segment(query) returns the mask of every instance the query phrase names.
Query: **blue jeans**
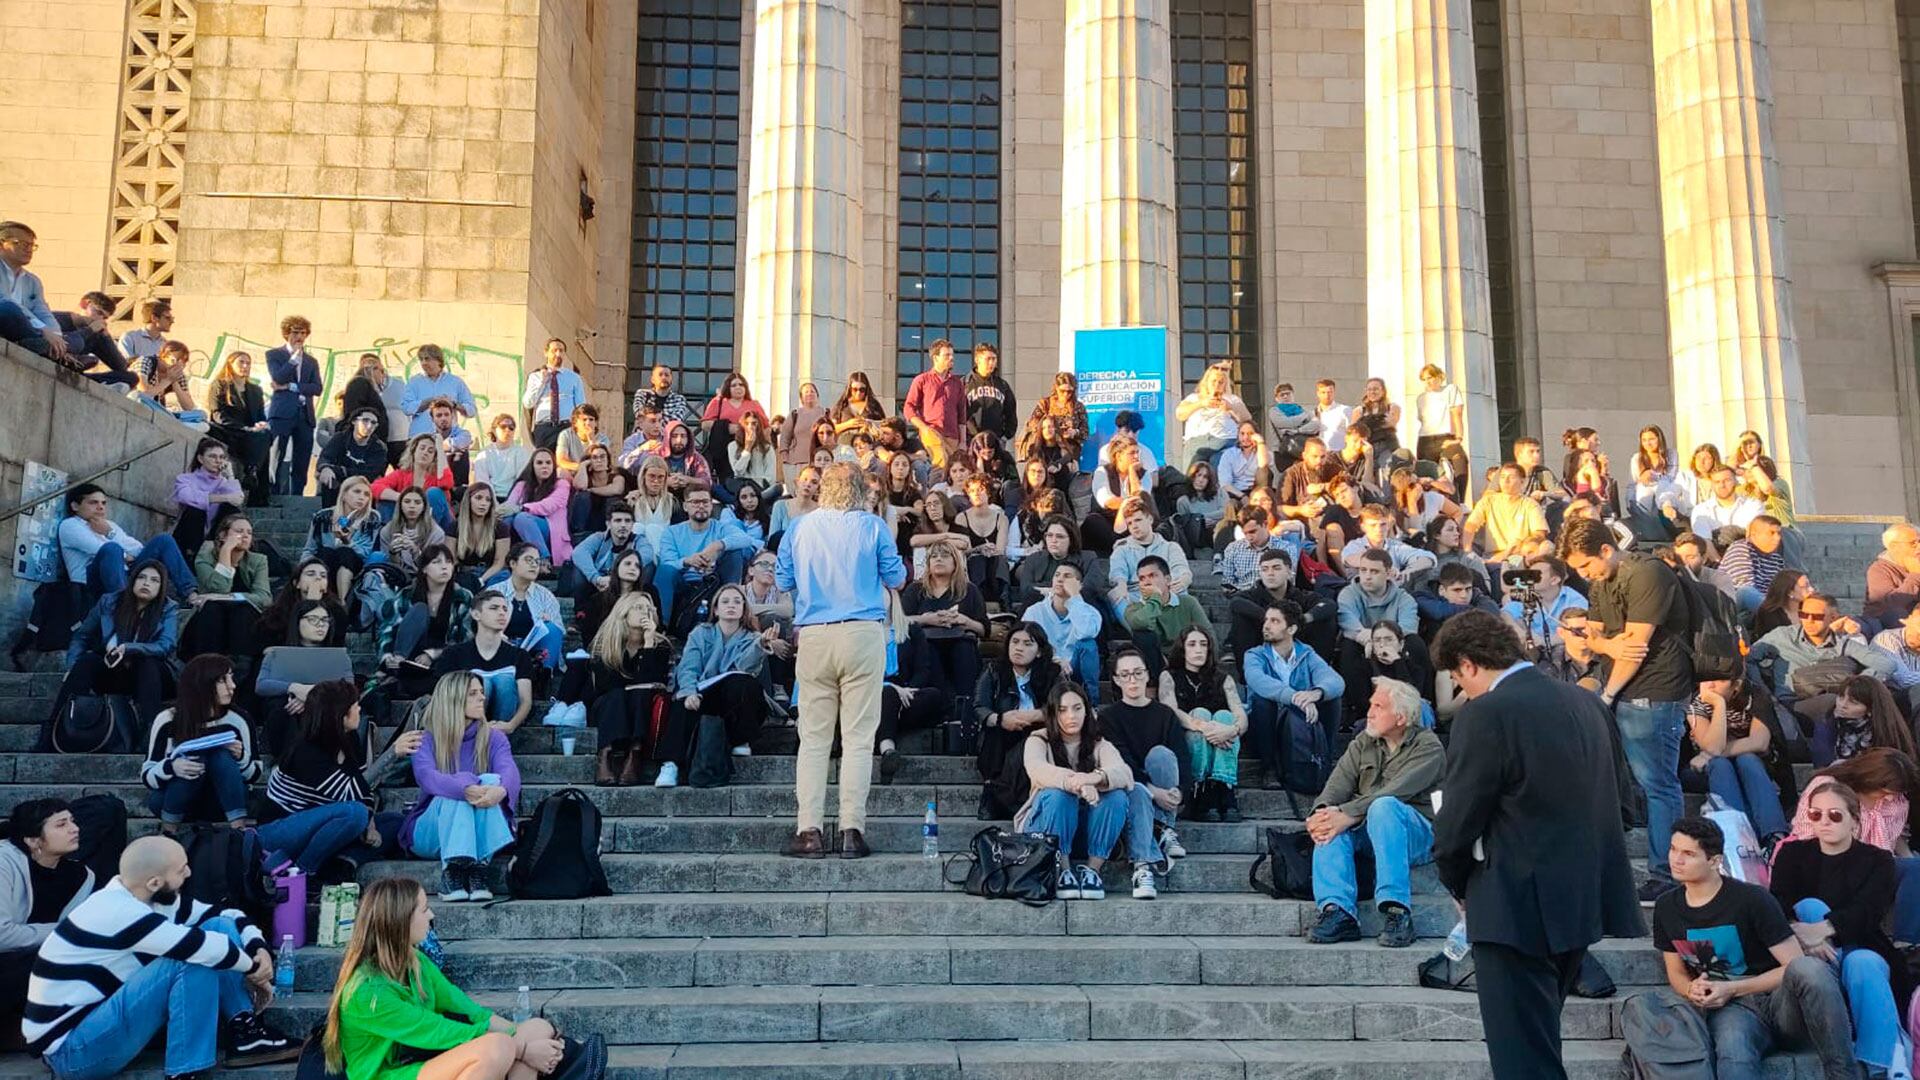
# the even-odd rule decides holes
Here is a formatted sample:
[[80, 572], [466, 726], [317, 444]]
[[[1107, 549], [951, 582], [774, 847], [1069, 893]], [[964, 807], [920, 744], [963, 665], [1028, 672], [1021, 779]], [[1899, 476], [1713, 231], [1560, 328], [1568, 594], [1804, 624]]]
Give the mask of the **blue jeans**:
[[1896, 895], [1890, 927], [1891, 935], [1897, 942], [1920, 942], [1920, 855], [1895, 858], [1897, 885]]
[[551, 541], [551, 527], [544, 518], [526, 511], [522, 511], [513, 515], [509, 520], [514, 534], [519, 540], [534, 544], [542, 556], [550, 560], [552, 556]]
[[[678, 570], [662, 565], [655, 574], [654, 586], [660, 597], [662, 623], [672, 618], [674, 598], [678, 585], [683, 582], [701, 581], [706, 575], [684, 570]], [[721, 583], [737, 583], [743, 580], [746, 557], [745, 552], [726, 550], [716, 561], [713, 574]]]
[[[147, 541], [136, 555], [134, 562], [150, 558], [161, 562], [167, 573], [174, 598], [183, 600], [196, 589], [197, 579], [171, 534], [162, 533]], [[92, 594], [98, 596], [120, 591], [128, 585], [128, 563], [124, 549], [117, 542], [109, 541], [98, 550], [90, 563], [87, 583]]]
[[[169, 1076], [208, 1070], [215, 1066], [219, 1022], [252, 1009], [241, 972], [221, 971], [164, 957], [147, 963], [73, 1029], [57, 1050], [45, 1056], [46, 1063], [60, 1080], [103, 1080], [123, 1072], [163, 1027], [166, 1032], [164, 1070]], [[200, 927], [209, 934], [223, 934], [239, 945], [237, 925], [227, 918], [212, 918]]]
[[301, 811], [278, 821], [259, 826], [256, 833], [269, 853], [268, 865], [272, 866], [282, 859], [290, 860], [306, 875], [313, 876], [335, 855], [363, 839], [370, 820], [370, 811], [364, 803], [352, 801], [334, 803]]
[[511, 720], [520, 705], [516, 676], [511, 670], [481, 678], [488, 703], [488, 720], [503, 722]]
[[484, 861], [513, 842], [511, 823], [504, 805], [480, 810], [457, 799], [435, 796], [414, 824], [411, 847], [414, 855], [425, 858], [438, 857], [443, 863], [454, 858], [467, 858]]
[[1750, 615], [1758, 611], [1764, 599], [1763, 592], [1751, 585], [1736, 586], [1735, 595], [1736, 602], [1743, 613]]
[[1411, 868], [1429, 861], [1433, 837], [1432, 824], [1412, 807], [1395, 797], [1385, 796], [1370, 803], [1363, 823], [1314, 848], [1312, 859], [1314, 902], [1317, 910], [1331, 904], [1358, 918], [1358, 885], [1355, 864], [1356, 843], [1368, 843], [1374, 856], [1375, 874], [1374, 900], [1377, 906], [1395, 902], [1411, 911]]
[[[1897, 1046], [1901, 1020], [1890, 985], [1890, 971], [1886, 960], [1877, 953], [1866, 949], [1841, 949], [1840, 977], [1853, 1020], [1855, 1057], [1864, 1064], [1885, 1069], [1891, 1065]], [[1826, 920], [1831, 910], [1827, 902], [1809, 896], [1794, 904], [1793, 915], [1796, 921], [1810, 923]]]
[[1811, 1049], [1820, 1057], [1821, 1075], [1828, 1077], [1855, 1077], [1846, 1000], [1839, 978], [1826, 962], [1802, 955], [1788, 964], [1780, 986], [1769, 993], [1738, 998], [1727, 1005], [1705, 1013], [1714, 1051], [1716, 1076], [1725, 1080], [1756, 1080], [1763, 1075], [1762, 1061], [1772, 1049]]
[[1705, 772], [1709, 791], [1718, 796], [1730, 807], [1746, 814], [1761, 839], [1788, 832], [1790, 827], [1779, 799], [1779, 792], [1760, 757], [1754, 754], [1741, 754], [1731, 757], [1711, 757]]
[[316, 427], [314, 418], [303, 409], [297, 415], [270, 419], [272, 473], [276, 492], [296, 495], [303, 494], [307, 483]]
[[1100, 656], [1097, 642], [1091, 639], [1075, 642], [1069, 651], [1068, 655], [1075, 680], [1088, 691], [1090, 699], [1089, 704], [1098, 704], [1097, 688], [1100, 682]]
[[1023, 831], [1050, 835], [1056, 838], [1062, 858], [1075, 856], [1076, 839], [1081, 839], [1080, 854], [1085, 858], [1107, 859], [1117, 841], [1128, 816], [1128, 793], [1112, 789], [1103, 793], [1096, 804], [1089, 805], [1078, 797], [1060, 789], [1044, 789], [1037, 794], [1030, 816], [1023, 826]]
[[1179, 772], [1177, 756], [1165, 746], [1156, 746], [1148, 751], [1144, 760], [1146, 776], [1136, 776], [1134, 784], [1128, 793], [1129, 805], [1126, 827], [1129, 856], [1134, 865], [1161, 862], [1164, 856], [1153, 830], [1154, 824], [1173, 825], [1176, 812], [1160, 809], [1146, 789], [1148, 785], [1163, 789], [1179, 787]]
[[1671, 871], [1667, 854], [1674, 822], [1684, 814], [1684, 800], [1679, 778], [1680, 747], [1685, 728], [1685, 703], [1676, 701], [1651, 702], [1645, 699], [1615, 701], [1615, 717], [1629, 768], [1646, 795], [1648, 808], [1649, 873], [1658, 880], [1671, 881]]
[[181, 823], [194, 816], [211, 821], [216, 813], [227, 822], [247, 818], [247, 786], [239, 764], [224, 747], [190, 755], [205, 766], [201, 776], [194, 779], [176, 778], [163, 780], [160, 787], [149, 794], [148, 807], [165, 823]]

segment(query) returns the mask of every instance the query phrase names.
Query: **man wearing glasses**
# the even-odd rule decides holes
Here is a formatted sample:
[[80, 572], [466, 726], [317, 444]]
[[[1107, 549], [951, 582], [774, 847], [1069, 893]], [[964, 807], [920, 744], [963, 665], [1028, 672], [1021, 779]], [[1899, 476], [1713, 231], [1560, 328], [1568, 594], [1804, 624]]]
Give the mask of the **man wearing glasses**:
[[1801, 666], [1843, 658], [1860, 663], [1864, 673], [1886, 682], [1898, 667], [1892, 656], [1867, 642], [1857, 621], [1839, 613], [1833, 596], [1816, 592], [1801, 602], [1797, 625], [1781, 626], [1767, 633], [1750, 649], [1750, 659], [1765, 668], [1772, 663], [1772, 684], [1776, 695], [1791, 695], [1791, 673]]

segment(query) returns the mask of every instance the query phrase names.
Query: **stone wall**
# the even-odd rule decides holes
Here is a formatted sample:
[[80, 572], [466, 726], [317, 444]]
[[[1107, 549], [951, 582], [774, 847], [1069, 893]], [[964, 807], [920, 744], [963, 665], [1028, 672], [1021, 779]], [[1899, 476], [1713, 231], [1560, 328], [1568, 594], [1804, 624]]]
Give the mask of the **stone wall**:
[[1897, 26], [1892, 0], [1774, 0], [1765, 11], [1775, 99], [1773, 124], [1788, 231], [1788, 266], [1793, 282], [1794, 321], [1807, 394], [1813, 482], [1820, 511], [1839, 514], [1899, 512], [1903, 487], [1900, 459], [1887, 451], [1898, 444], [1901, 402], [1890, 349], [1886, 294], [1871, 270], [1877, 262], [1913, 259], [1914, 228]]
[[1649, 16], [1645, 0], [1507, 0], [1506, 26], [1516, 256], [1522, 365], [1537, 371], [1540, 397], [1538, 431], [1551, 451], [1565, 428], [1590, 425], [1606, 432], [1617, 456], [1627, 453], [1640, 426], [1657, 422], [1672, 436], [1673, 415], [1654, 114]]
[[0, 139], [8, 148], [0, 158], [0, 218], [24, 221], [36, 230], [40, 243], [33, 265], [54, 304], [72, 305], [82, 292], [102, 288], [111, 182], [119, 126], [120, 68], [125, 42], [127, 0], [69, 0], [61, 3], [0, 3], [0, 38], [12, 43], [6, 63], [0, 66]]
[[[122, 471], [109, 473], [95, 481], [112, 499], [114, 520], [142, 540], [170, 528], [174, 509], [171, 499], [173, 479], [187, 467], [200, 434], [164, 415], [8, 343], [0, 342], [0, 425], [0, 510], [11, 510], [22, 502], [22, 480], [26, 462], [36, 462], [68, 473], [69, 483], [155, 445], [164, 447]], [[8, 563], [0, 573], [0, 641], [10, 642], [27, 618], [36, 582], [15, 575], [13, 561], [23, 519], [17, 516], [0, 522], [0, 549]]]
[[1025, 412], [1051, 389], [1052, 375], [1060, 369], [1061, 208], [1062, 132], [1065, 31], [1064, 3], [1002, 3], [1002, 142], [1001, 235], [1004, 241], [1000, 267], [1002, 368]]

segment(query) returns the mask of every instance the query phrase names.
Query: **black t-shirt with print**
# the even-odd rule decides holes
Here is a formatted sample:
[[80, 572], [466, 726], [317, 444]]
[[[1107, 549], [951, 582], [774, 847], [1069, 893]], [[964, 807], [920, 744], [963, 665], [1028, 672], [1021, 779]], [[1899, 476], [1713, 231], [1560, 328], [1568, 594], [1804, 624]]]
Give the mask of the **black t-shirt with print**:
[[1719, 891], [1708, 903], [1698, 908], [1687, 905], [1685, 888], [1673, 889], [1661, 896], [1654, 905], [1652, 928], [1658, 950], [1681, 955], [1691, 975], [1704, 973], [1712, 980], [1743, 979], [1763, 974], [1779, 966], [1770, 949], [1792, 937], [1792, 930], [1777, 900], [1764, 888], [1725, 878]]

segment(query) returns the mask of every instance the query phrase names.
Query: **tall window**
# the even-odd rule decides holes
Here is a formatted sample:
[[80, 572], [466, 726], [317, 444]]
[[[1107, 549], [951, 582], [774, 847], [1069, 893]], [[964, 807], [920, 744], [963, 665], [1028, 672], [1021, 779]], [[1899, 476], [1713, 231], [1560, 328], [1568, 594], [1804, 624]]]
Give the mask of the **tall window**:
[[1180, 261], [1182, 382], [1189, 389], [1210, 364], [1233, 360], [1248, 401], [1259, 400], [1259, 305], [1253, 205], [1254, 162], [1251, 103], [1253, 22], [1251, 0], [1172, 0], [1172, 31]]
[[1000, 0], [911, 0], [902, 7], [897, 383], [896, 394], [903, 397], [913, 377], [927, 366], [927, 347], [942, 336], [954, 342], [957, 368], [967, 364], [974, 343], [999, 341]]
[[1519, 350], [1515, 267], [1512, 175], [1509, 168], [1510, 144], [1503, 49], [1502, 0], [1472, 0], [1480, 125], [1485, 229], [1488, 252], [1491, 329], [1500, 448], [1510, 447], [1514, 438], [1538, 432], [1536, 380]]
[[627, 383], [631, 389], [645, 384], [650, 367], [662, 362], [680, 371], [679, 389], [693, 397], [717, 390], [725, 374], [734, 368], [736, 283], [735, 260], [738, 216], [737, 161], [740, 132], [740, 5], [738, 0], [649, 0], [639, 18], [632, 257]]

